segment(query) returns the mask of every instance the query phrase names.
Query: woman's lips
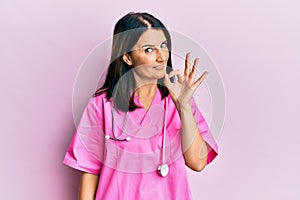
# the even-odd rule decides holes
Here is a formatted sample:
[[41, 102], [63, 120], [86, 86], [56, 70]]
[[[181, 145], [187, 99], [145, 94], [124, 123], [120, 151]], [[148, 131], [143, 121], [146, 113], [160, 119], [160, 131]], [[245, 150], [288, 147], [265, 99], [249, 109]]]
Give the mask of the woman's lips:
[[164, 66], [163, 65], [159, 65], [159, 66], [152, 67], [155, 69], [160, 70], [164, 69]]

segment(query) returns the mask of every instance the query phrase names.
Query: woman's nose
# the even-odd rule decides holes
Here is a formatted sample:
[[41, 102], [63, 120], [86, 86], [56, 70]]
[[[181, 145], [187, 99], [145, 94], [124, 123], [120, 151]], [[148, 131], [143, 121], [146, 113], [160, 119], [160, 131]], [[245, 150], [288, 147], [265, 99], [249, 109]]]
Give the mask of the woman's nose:
[[160, 49], [156, 49], [156, 57], [157, 61], [162, 62], [166, 61], [167, 58], [166, 53], [164, 50]]

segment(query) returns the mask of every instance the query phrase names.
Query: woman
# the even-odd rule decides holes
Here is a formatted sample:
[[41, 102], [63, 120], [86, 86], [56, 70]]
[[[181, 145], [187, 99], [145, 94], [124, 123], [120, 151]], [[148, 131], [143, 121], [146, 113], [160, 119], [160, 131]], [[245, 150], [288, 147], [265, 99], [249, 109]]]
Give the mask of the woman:
[[206, 76], [207, 72], [203, 73], [200, 78], [196, 79], [196, 69], [198, 62], [198, 57], [190, 66], [190, 54], [186, 54], [185, 68], [183, 74], [178, 70], [173, 71], [171, 60], [171, 41], [169, 33], [163, 24], [155, 17], [147, 13], [129, 13], [120, 19], [115, 25], [111, 59], [105, 82], [89, 101], [84, 111], [79, 124], [64, 160], [64, 163], [76, 169], [83, 171], [79, 193], [79, 200], [98, 199], [170, 199], [175, 200], [192, 199], [187, 177], [186, 166], [195, 171], [199, 172], [217, 156], [217, 146], [202, 115], [195, 104], [192, 96]]

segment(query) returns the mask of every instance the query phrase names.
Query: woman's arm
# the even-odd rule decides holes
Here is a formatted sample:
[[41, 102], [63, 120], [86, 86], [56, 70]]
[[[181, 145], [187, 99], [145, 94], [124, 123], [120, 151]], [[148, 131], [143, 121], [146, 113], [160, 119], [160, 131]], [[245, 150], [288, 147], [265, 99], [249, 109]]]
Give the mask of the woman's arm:
[[207, 160], [207, 155], [208, 153], [206, 144], [199, 132], [199, 130], [195, 121], [190, 103], [185, 105], [178, 105], [177, 109], [179, 112], [181, 120], [182, 126], [182, 148], [184, 155], [185, 162], [188, 167], [193, 170], [199, 172], [206, 166]]
[[97, 188], [99, 177], [98, 175], [90, 174], [92, 173], [83, 172], [81, 177], [81, 181], [79, 189], [79, 200], [94, 200]]
[[[165, 74], [164, 82], [169, 91], [171, 97], [176, 107], [181, 119], [182, 127], [182, 147], [184, 155], [186, 165], [193, 170], [197, 171], [201, 171], [206, 165], [207, 161], [207, 147], [205, 142], [199, 132], [200, 132], [195, 121], [190, 103], [193, 94], [206, 77], [208, 73], [206, 70], [197, 80], [195, 80], [197, 72], [197, 66], [200, 58], [196, 58], [191, 69], [190, 64], [190, 53], [187, 53], [185, 63], [184, 75], [178, 70], [172, 71], [168, 74]], [[178, 80], [175, 82], [170, 82], [170, 77], [177, 76]]]

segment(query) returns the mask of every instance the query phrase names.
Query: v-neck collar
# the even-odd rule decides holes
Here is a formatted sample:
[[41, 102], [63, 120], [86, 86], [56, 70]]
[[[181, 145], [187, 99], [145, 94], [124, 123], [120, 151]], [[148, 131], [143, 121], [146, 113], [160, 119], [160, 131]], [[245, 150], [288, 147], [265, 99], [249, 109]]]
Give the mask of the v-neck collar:
[[142, 126], [149, 124], [151, 121], [149, 114], [151, 107], [156, 104], [161, 104], [161, 95], [159, 90], [157, 87], [157, 90], [153, 99], [147, 112], [145, 108], [144, 108], [139, 100], [138, 96], [135, 93], [134, 96], [134, 103], [135, 101], [136, 105], [141, 106], [141, 108], [136, 108], [135, 111], [131, 112], [133, 118], [136, 123]]
[[157, 100], [158, 94], [160, 94], [160, 92], [158, 88], [157, 88], [154, 96], [151, 103], [150, 104], [149, 109], [146, 111], [146, 110], [140, 101], [138, 96], [137, 96], [135, 92], [134, 94], [134, 101], [139, 107], [140, 105], [142, 109], [146, 112], [148, 112], [149, 110], [152, 106], [152, 104], [153, 106], [155, 102], [156, 104]]

